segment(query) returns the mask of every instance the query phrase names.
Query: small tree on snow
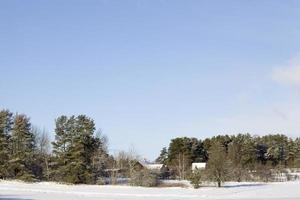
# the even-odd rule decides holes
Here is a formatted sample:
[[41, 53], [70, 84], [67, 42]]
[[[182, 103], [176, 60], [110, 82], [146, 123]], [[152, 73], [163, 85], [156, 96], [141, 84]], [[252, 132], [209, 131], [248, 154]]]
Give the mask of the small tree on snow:
[[209, 151], [209, 159], [207, 165], [207, 171], [206, 169], [208, 180], [215, 182], [217, 182], [218, 187], [221, 187], [222, 182], [225, 182], [228, 177], [229, 171], [229, 162], [227, 159], [227, 157], [225, 149], [219, 142], [214, 142], [216, 143], [213, 143]]

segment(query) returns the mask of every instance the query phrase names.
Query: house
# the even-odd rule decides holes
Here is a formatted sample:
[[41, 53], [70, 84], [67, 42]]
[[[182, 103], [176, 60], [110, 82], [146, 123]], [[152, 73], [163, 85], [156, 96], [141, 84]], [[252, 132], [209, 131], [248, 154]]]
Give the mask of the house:
[[192, 171], [193, 171], [197, 169], [205, 169], [206, 165], [206, 163], [204, 162], [198, 162], [196, 163], [192, 163]]
[[146, 169], [154, 171], [161, 171], [163, 169], [164, 165], [162, 164], [158, 164], [152, 163], [145, 161], [136, 161], [136, 164], [134, 166], [135, 169]]

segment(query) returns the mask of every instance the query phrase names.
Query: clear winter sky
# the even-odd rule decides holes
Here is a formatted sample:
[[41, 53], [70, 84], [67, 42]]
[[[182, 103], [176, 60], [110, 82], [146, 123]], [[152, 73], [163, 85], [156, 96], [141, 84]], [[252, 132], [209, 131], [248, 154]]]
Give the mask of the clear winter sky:
[[218, 134], [250, 133], [255, 134], [283, 133], [295, 138], [300, 135], [300, 1], [284, 0], [231, 1], [171, 0], [98, 0], [66, 1], [56, 0], [42, 1], [0, 0], [0, 106], [30, 116], [33, 124], [46, 129], [53, 135], [54, 121], [59, 115], [85, 114], [94, 119], [97, 126], [109, 137], [111, 150], [127, 150], [133, 145], [140, 155], [153, 159], [158, 155], [161, 148], [169, 143], [170, 139], [179, 136], [192, 136], [200, 139]]

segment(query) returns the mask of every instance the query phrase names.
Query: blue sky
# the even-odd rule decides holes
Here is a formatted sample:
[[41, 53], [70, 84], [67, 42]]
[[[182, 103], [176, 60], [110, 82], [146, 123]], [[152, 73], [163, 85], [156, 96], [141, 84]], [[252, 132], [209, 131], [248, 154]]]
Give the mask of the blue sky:
[[0, 5], [0, 106], [16, 112], [29, 114], [33, 124], [46, 129], [53, 135], [54, 119], [61, 115], [85, 114], [93, 118], [98, 126], [109, 138], [112, 151], [134, 147], [140, 155], [152, 159], [156, 157], [162, 147], [168, 145], [170, 139], [179, 136], [190, 136], [203, 138], [218, 134], [233, 134], [241, 132], [249, 132], [253, 134], [283, 133], [293, 137], [300, 136], [300, 108], [299, 103], [300, 93], [300, 2], [291, 0], [283, 1], [254, 1], [203, 1], [151, 0], [111, 1], [107, 0], [71, 1], [27, 1], [1, 0]]

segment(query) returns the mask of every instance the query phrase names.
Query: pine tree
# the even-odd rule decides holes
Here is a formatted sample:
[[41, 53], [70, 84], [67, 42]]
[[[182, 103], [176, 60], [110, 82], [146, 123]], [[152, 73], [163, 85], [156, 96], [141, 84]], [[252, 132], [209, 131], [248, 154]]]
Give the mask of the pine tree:
[[65, 166], [67, 165], [68, 161], [68, 151], [71, 141], [71, 135], [69, 130], [68, 119], [66, 116], [62, 116], [58, 118], [57, 118], [55, 122], [56, 126], [55, 131], [55, 141], [51, 143], [53, 147], [54, 161], [50, 164], [52, 165], [51, 178], [52, 179], [58, 181], [63, 180], [67, 171]]
[[76, 133], [75, 133], [72, 146], [70, 147], [70, 151], [72, 162], [71, 166], [72, 170], [72, 177], [71, 179], [73, 183], [91, 183], [94, 181], [92, 175], [93, 170], [92, 167], [92, 157], [95, 150], [96, 145], [95, 140], [93, 135], [95, 130], [95, 126], [94, 121], [83, 115], [79, 115], [76, 119]]
[[190, 170], [191, 165], [192, 161], [191, 141], [190, 139], [186, 137], [181, 137], [183, 138], [176, 138], [171, 140], [168, 151], [168, 166], [176, 172], [177, 176], [181, 179], [185, 179], [186, 177], [187, 171]]
[[89, 118], [84, 115], [79, 115], [78, 117], [72, 116], [69, 119], [65, 116], [59, 117], [56, 121], [56, 128], [55, 130], [56, 134], [55, 138], [55, 142], [53, 142], [53, 152], [55, 156], [55, 168], [53, 172], [56, 180], [63, 180], [64, 182], [68, 182], [77, 184], [82, 183], [93, 183], [96, 179], [93, 175], [93, 157], [98, 146], [99, 145], [97, 141], [94, 136], [95, 126], [93, 120]]
[[11, 132], [13, 122], [12, 121], [12, 113], [7, 110], [1, 110], [0, 113], [0, 178], [7, 178], [9, 175], [9, 170], [8, 172], [9, 166], [9, 159], [10, 151], [9, 146], [10, 134], [10, 130]]
[[16, 115], [14, 121], [12, 132], [11, 142], [12, 146], [12, 155], [10, 161], [10, 168], [13, 178], [21, 179], [22, 180], [31, 181], [35, 179], [33, 167], [34, 165], [34, 160], [35, 140], [34, 135], [31, 131], [31, 126], [30, 121], [28, 117], [24, 115]]

